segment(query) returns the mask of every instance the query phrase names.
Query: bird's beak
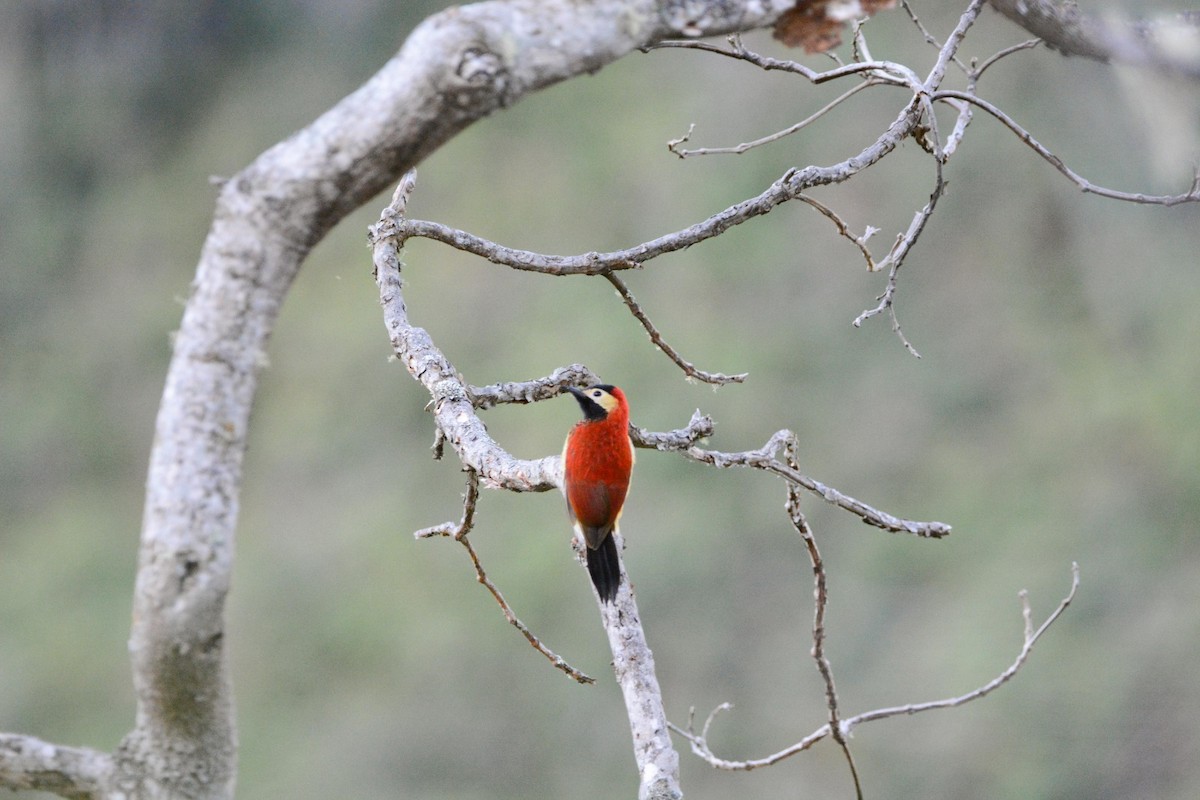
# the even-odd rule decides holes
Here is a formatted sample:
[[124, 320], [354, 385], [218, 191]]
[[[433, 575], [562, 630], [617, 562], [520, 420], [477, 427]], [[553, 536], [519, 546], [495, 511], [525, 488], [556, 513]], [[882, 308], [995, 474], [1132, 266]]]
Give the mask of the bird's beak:
[[565, 391], [570, 393], [576, 397], [576, 399], [581, 401], [585, 399], [582, 389], [572, 386], [565, 387]]

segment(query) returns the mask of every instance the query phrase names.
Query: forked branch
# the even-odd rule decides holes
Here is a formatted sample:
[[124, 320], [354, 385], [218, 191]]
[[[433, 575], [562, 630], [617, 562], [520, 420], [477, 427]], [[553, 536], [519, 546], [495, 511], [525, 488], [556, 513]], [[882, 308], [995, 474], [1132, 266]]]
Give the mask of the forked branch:
[[[590, 680], [547, 649], [515, 616], [484, 570], [466, 535], [474, 516], [478, 485], [515, 491], [544, 491], [562, 484], [562, 458], [553, 455], [533, 462], [515, 459], [490, 437], [478, 415], [474, 396], [488, 397], [488, 402], [528, 402], [550, 395], [550, 380], [544, 379], [523, 384], [501, 384], [473, 391], [424, 330], [411, 324], [403, 298], [399, 255], [404, 239], [401, 232], [409, 198], [415, 187], [415, 172], [406, 173], [370, 234], [375, 271], [385, 323], [397, 358], [429, 393], [436, 426], [467, 469], [469, 477], [462, 522], [442, 525], [421, 533], [454, 536], [467, 547], [479, 580], [490, 590], [512, 624], [557, 667], [582, 683]], [[625, 577], [613, 604], [600, 603], [601, 618], [612, 648], [614, 669], [625, 700], [644, 798], [679, 797], [678, 755], [670, 740], [652, 655], [645, 638], [629, 580]], [[687, 430], [649, 435], [650, 441], [693, 442], [704, 428], [703, 419], [694, 417]], [[586, 368], [570, 367], [554, 373], [559, 379], [578, 376]]]
[[866, 524], [894, 533], [906, 533], [922, 538], [943, 538], [951, 533], [951, 525], [935, 521], [924, 522], [899, 518], [864, 503], [802, 473], [787, 460], [777, 456], [780, 450], [790, 451], [795, 446], [796, 438], [792, 431], [784, 429], [777, 432], [760, 449], [738, 452], [724, 452], [692, 446], [680, 450], [681, 454], [692, 460], [722, 468], [743, 467], [762, 470], [780, 476], [790, 483], [805, 489], [826, 501], [858, 517]]

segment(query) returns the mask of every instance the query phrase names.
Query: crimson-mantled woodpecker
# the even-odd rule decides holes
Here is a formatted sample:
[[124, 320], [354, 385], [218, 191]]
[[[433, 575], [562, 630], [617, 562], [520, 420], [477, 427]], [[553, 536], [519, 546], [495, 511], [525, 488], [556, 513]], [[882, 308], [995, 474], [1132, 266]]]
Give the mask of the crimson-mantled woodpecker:
[[626, 398], [619, 388], [605, 383], [582, 389], [568, 386], [567, 391], [574, 395], [584, 413], [584, 419], [573, 427], [566, 440], [563, 453], [564, 473], [564, 491], [570, 516], [586, 547], [587, 567], [596, 591], [603, 602], [610, 603], [615, 599], [620, 583], [620, 562], [614, 537], [628, 488], [634, 460], [633, 446], [628, 434], [629, 414]]

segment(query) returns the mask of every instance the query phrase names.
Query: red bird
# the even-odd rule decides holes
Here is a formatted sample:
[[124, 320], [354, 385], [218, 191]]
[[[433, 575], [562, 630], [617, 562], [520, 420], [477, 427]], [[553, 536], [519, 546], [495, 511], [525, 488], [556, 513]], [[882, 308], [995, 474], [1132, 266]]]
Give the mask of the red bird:
[[615, 599], [620, 583], [620, 562], [614, 537], [630, 481], [634, 458], [633, 446], [628, 434], [629, 414], [626, 398], [620, 389], [611, 385], [599, 384], [583, 389], [566, 387], [580, 405], [585, 418], [568, 433], [563, 452], [564, 486], [568, 510], [577, 532], [585, 543], [587, 567], [596, 591], [603, 602], [610, 603]]

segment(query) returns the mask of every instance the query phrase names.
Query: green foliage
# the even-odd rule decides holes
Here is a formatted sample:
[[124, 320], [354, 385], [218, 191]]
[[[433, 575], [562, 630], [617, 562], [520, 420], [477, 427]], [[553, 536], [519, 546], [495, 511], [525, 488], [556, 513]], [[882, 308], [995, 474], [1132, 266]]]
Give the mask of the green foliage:
[[[716, 391], [691, 385], [654, 349], [604, 281], [519, 275], [422, 241], [405, 252], [408, 308], [473, 384], [532, 377], [579, 360], [628, 391], [637, 423], [659, 431], [684, 425], [696, 406], [717, 418], [716, 448], [757, 448], [779, 426], [797, 430], [805, 472], [894, 514], [952, 522], [952, 537], [936, 543], [879, 533], [813, 499], [807, 508], [830, 573], [829, 650], [847, 712], [959, 694], [995, 676], [1020, 648], [1018, 589], [1029, 588], [1037, 617], [1054, 608], [1079, 560], [1084, 580], [1078, 600], [1011, 684], [978, 705], [860, 728], [852, 741], [869, 796], [1187, 798], [1200, 795], [1200, 774], [1188, 747], [1200, 737], [1196, 681], [1199, 494], [1197, 208], [1145, 209], [1082, 196], [999, 127], [979, 114], [948, 169], [950, 192], [903, 270], [897, 312], [922, 361], [907, 356], [883, 319], [849, 326], [884, 284], [811, 208], [788, 208], [629, 276], [630, 286], [672, 344], [705, 369], [751, 372], [749, 383]], [[229, 630], [242, 742], [240, 788], [244, 797], [627, 797], [635, 785], [626, 724], [584, 572], [573, 562], [561, 497], [483, 495], [474, 540], [493, 579], [533, 631], [600, 684], [581, 688], [554, 671], [509, 628], [454, 542], [412, 540], [411, 531], [458, 515], [463, 481], [454, 464], [431, 462], [427, 399], [389, 355], [363, 238], [383, 199], [347, 219], [312, 255], [282, 313], [251, 427]], [[105, 105], [63, 90], [23, 136], [0, 138], [0, 164], [8, 178], [0, 303], [0, 729], [111, 749], [132, 723], [125, 649], [145, 464], [170, 341], [212, 207], [208, 174], [228, 174], [357, 85], [436, 4], [361, 5], [343, 20], [295, 7], [195, 45], [188, 87], [202, 86], [206, 103], [190, 110], [158, 73], [106, 76], [104, 86], [136, 98], [110, 130]], [[695, 143], [736, 145], [803, 118], [838, 93], [696, 53], [654, 52], [549, 90], [473, 127], [426, 162], [410, 211], [517, 246], [562, 253], [622, 247], [692, 223], [762, 188], [788, 167], [839, 160], [874, 137], [903, 98], [880, 90], [768, 150], [679, 162], [662, 145], [696, 122]], [[755, 473], [718, 474], [667, 455], [641, 453], [624, 522], [628, 560], [673, 721], [731, 700], [712, 741], [729, 758], [760, 757], [805, 736], [824, 720], [822, 689], [808, 655], [812, 589], [802, 550], [783, 513], [783, 486]], [[1150, 150], [1108, 69], [1034, 50], [989, 71], [983, 91], [1095, 182], [1129, 190], [1178, 191], [1191, 165], [1179, 163], [1170, 185], [1152, 177]], [[877, 224], [880, 252], [928, 196], [932, 168], [913, 143], [861, 179], [818, 195], [858, 229]], [[692, 798], [846, 795], [849, 780], [837, 750], [824, 745], [783, 765], [747, 774], [719, 774], [683, 751], [683, 784]], [[489, 430], [514, 453], [532, 458], [557, 451], [576, 410], [568, 401], [488, 411]], [[875, 55], [927, 65], [933, 54], [898, 13], [869, 24]], [[49, 63], [29, 60], [0, 100], [32, 116]], [[967, 42], [982, 57], [1018, 33], [989, 17]], [[62, 129], [51, 150], [39, 131]], [[142, 152], [138, 130], [158, 131]]]

